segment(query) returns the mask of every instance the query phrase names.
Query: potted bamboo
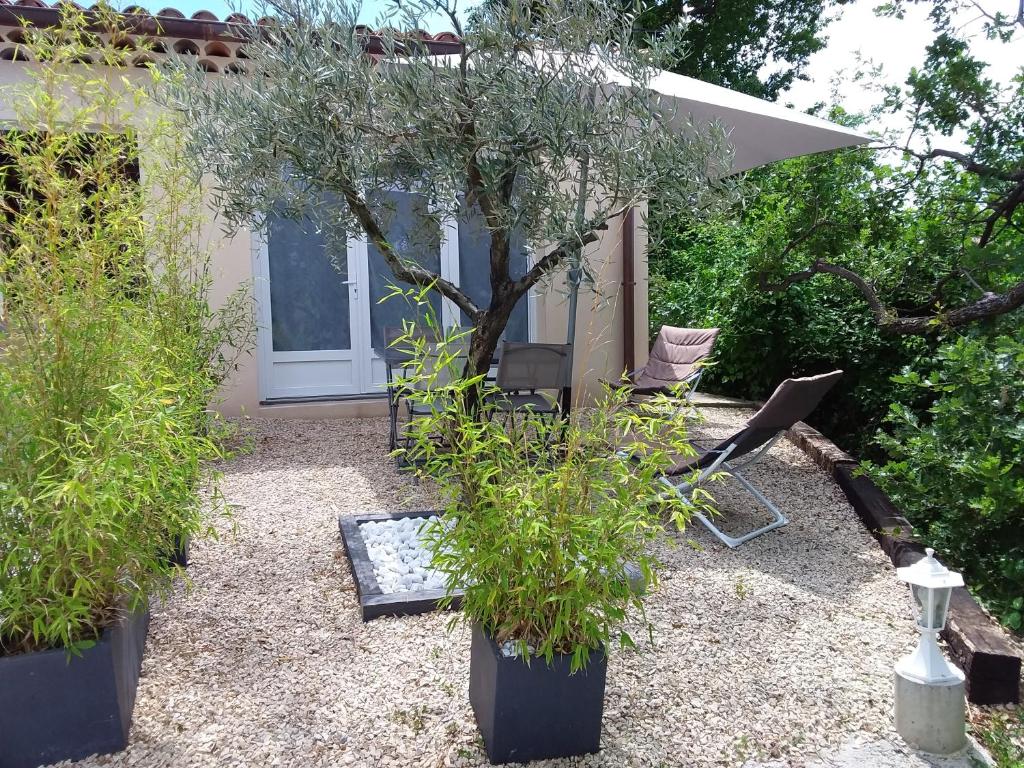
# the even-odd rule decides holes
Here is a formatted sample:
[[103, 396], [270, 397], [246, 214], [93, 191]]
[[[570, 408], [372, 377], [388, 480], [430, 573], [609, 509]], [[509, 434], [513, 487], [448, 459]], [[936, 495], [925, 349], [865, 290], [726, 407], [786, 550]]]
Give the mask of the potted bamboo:
[[[614, 648], [634, 645], [623, 624], [633, 614], [643, 617], [642, 593], [656, 581], [657, 564], [647, 547], [663, 530], [664, 514], [682, 528], [693, 509], [675, 494], [663, 499], [659, 476], [673, 456], [694, 454], [676, 410], [657, 398], [646, 407], [630, 406], [626, 391], [608, 389], [596, 407], [553, 421], [526, 411], [509, 420], [494, 407], [501, 394], [478, 377], [459, 378], [460, 353], [467, 345], [463, 334], [451, 333], [437, 344], [410, 330], [402, 343], [416, 349], [417, 362], [404, 382], [410, 397], [431, 414], [408, 425], [410, 444], [404, 451], [409, 464], [437, 484], [446, 503], [443, 517], [425, 531], [433, 553], [433, 567], [445, 574], [449, 589], [462, 589], [462, 619], [472, 625], [469, 697], [491, 762], [499, 763], [561, 757], [599, 750], [607, 656]], [[641, 589], [626, 574], [626, 564], [636, 564]]]
[[[140, 89], [110, 90], [103, 65], [123, 65], [127, 52], [96, 37], [97, 26], [120, 23], [111, 10], [98, 7], [89, 13], [66, 3], [59, 28], [34, 31], [26, 43], [35, 62], [24, 84], [4, 87], [4, 103], [14, 105], [18, 120], [0, 134], [0, 404], [0, 768], [25, 768], [122, 749], [127, 742], [148, 623], [149, 598], [168, 591], [182, 568], [167, 556], [179, 544], [209, 531], [208, 513], [221, 507], [206, 464], [222, 455], [206, 409], [218, 382], [218, 360], [229, 359], [234, 323], [209, 307], [201, 257], [189, 248], [188, 230], [196, 220], [178, 212], [178, 188], [190, 194], [171, 156], [147, 152], [147, 180], [138, 178], [141, 147], [171, 126], [152, 124], [146, 137], [120, 117], [145, 99]], [[97, 64], [81, 64], [87, 53]]]

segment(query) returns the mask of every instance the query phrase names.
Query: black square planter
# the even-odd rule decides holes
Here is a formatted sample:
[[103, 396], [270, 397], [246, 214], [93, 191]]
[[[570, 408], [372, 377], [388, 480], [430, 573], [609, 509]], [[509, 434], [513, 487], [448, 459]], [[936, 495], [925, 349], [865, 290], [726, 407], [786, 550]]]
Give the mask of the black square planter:
[[93, 754], [106, 754], [124, 749], [127, 743], [149, 618], [148, 611], [143, 609], [105, 630], [95, 645], [76, 656], [59, 649], [0, 657], [0, 768], [31, 768], [63, 760], [77, 760]]
[[190, 537], [177, 535], [173, 539], [173, 550], [165, 555], [168, 564], [187, 568], [189, 563], [190, 543]]
[[469, 697], [491, 762], [496, 764], [581, 755], [598, 751], [601, 731], [607, 662], [603, 649], [592, 651], [587, 667], [570, 675], [570, 655], [556, 656], [550, 666], [542, 659], [532, 659], [529, 665], [520, 657], [506, 658], [498, 646], [479, 624], [474, 624], [472, 632]]

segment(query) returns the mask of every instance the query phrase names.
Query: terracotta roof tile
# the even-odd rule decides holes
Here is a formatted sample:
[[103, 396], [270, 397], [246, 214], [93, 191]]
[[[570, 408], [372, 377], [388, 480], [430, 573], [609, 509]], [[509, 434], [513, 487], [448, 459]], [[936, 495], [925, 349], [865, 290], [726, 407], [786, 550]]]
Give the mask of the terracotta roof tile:
[[[154, 14], [142, 6], [130, 5], [121, 14], [126, 20], [127, 34], [122, 35], [117, 44], [128, 50], [136, 48], [136, 38], [146, 41], [153, 53], [175, 52], [196, 57], [196, 64], [208, 72], [238, 73], [245, 70], [245, 65], [237, 61], [247, 59], [244, 49], [246, 35], [245, 28], [253, 26], [253, 21], [241, 13], [231, 13], [222, 21], [209, 10], [198, 10], [190, 18], [174, 7], [163, 8]], [[8, 28], [0, 37], [0, 61], [23, 61], [28, 57], [19, 44], [24, 42], [23, 20], [36, 27], [52, 26], [58, 23], [60, 5], [65, 4], [82, 9], [70, 0], [54, 0], [51, 5], [44, 0], [0, 0], [0, 28]], [[365, 37], [367, 54], [377, 59], [383, 52], [382, 35], [420, 41], [434, 53], [453, 53], [460, 47], [460, 38], [452, 32], [431, 33], [421, 29], [409, 31], [390, 30], [376, 30], [363, 24], [355, 29]], [[141, 54], [133, 59], [134, 66], [146, 66], [154, 60], [149, 54]], [[274, 22], [265, 16], [254, 23], [263, 27]], [[94, 11], [100, 6], [92, 5], [88, 11]]]
[[[198, 10], [189, 17], [180, 10], [172, 7], [166, 7], [154, 13], [139, 5], [130, 5], [122, 11], [122, 15], [127, 16], [161, 19], [169, 19], [202, 22], [220, 25], [249, 25], [253, 23], [249, 17], [240, 13], [231, 13], [222, 20], [213, 12], [205, 9]], [[55, 13], [63, 3], [80, 9], [84, 7], [68, 0], [55, 0], [51, 3], [41, 0], [0, 0], [0, 6], [45, 9]], [[401, 33], [405, 36], [430, 42], [459, 43], [459, 37], [452, 32], [431, 33], [421, 28]], [[371, 35], [379, 34], [368, 26], [361, 26], [357, 28]], [[89, 5], [89, 10], [94, 11], [100, 8], [99, 4]], [[257, 23], [268, 22], [269, 18], [263, 17]], [[5, 23], [5, 18], [0, 23]]]

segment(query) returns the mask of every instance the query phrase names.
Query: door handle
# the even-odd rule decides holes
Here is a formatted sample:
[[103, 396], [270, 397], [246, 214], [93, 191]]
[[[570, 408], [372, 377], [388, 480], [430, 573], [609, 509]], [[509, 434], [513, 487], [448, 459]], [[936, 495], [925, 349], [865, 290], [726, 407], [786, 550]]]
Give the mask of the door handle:
[[343, 285], [352, 286], [355, 298], [358, 299], [358, 293], [359, 285], [357, 280], [347, 280], [342, 282]]

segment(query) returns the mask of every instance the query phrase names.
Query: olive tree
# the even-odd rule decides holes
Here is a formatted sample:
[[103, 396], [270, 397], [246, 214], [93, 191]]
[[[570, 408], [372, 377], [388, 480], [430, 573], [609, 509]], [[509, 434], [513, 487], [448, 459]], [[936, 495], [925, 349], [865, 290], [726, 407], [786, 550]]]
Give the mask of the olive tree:
[[[700, 212], [722, 197], [724, 185], [713, 181], [727, 164], [729, 147], [718, 127], [691, 125], [648, 87], [661, 63], [679, 60], [680, 29], [671, 28], [639, 48], [632, 40], [633, 19], [609, 0], [553, 0], [540, 9], [521, 1], [487, 7], [463, 25], [454, 0], [398, 1], [377, 26], [383, 31], [372, 36], [357, 21], [359, 8], [342, 0], [271, 0], [262, 9], [267, 18], [258, 25], [237, 26], [234, 33], [246, 40], [245, 75], [209, 79], [179, 60], [165, 73], [163, 100], [187, 116], [191, 145], [202, 172], [212, 175], [216, 203], [230, 226], [266, 227], [269, 213], [298, 216], [326, 210], [317, 202], [325, 192], [340, 201], [324, 224], [364, 232], [399, 281], [435, 290], [459, 308], [473, 325], [467, 374], [486, 370], [515, 304], [529, 289], [569, 265], [586, 274], [586, 249], [627, 210], [656, 194], [663, 206]], [[482, 216], [489, 238], [490, 301], [479, 306], [464, 290], [415, 260], [407, 238], [389, 240], [389, 204], [379, 190], [417, 192], [430, 201], [428, 229], [472, 211]], [[395, 31], [415, 29], [427, 13], [443, 13], [460, 39], [442, 56], [416, 35]], [[510, 272], [510, 251], [522, 243], [533, 257], [521, 275]]]

